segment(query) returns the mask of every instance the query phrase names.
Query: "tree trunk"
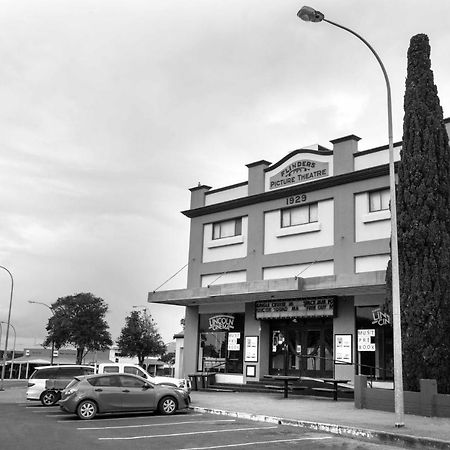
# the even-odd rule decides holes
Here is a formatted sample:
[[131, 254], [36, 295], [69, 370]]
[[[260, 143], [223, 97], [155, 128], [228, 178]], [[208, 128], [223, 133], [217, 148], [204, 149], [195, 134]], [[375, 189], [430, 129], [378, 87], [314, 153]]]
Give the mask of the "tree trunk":
[[78, 349], [77, 347], [76, 364], [81, 365], [82, 363], [84, 351], [84, 347], [79, 347]]

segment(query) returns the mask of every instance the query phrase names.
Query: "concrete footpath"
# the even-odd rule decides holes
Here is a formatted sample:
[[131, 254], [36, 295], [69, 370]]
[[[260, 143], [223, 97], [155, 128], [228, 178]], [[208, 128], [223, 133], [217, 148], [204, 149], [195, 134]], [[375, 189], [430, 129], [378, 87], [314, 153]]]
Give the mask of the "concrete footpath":
[[365, 409], [356, 409], [352, 400], [341, 400], [335, 401], [325, 398], [301, 396], [292, 396], [286, 399], [279, 393], [220, 392], [210, 391], [192, 391], [191, 396], [192, 402], [191, 407], [197, 411], [267, 422], [298, 426], [320, 431], [328, 432], [360, 440], [394, 445], [405, 448], [430, 449], [450, 449], [450, 418], [434, 418], [410, 415], [404, 415], [405, 427], [395, 428], [395, 414], [390, 412], [377, 411]]

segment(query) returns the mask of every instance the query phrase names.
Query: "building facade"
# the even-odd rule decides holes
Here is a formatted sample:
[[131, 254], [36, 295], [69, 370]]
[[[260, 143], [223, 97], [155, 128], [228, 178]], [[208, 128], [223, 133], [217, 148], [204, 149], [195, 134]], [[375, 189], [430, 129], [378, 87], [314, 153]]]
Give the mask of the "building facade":
[[[182, 213], [190, 219], [189, 263], [187, 289], [149, 293], [149, 302], [186, 305], [186, 323], [184, 335], [183, 375], [201, 371], [214, 371], [218, 382], [241, 383], [258, 380], [269, 374], [284, 374], [317, 377], [335, 376], [352, 380], [355, 374], [370, 374], [380, 379], [393, 379], [393, 346], [391, 318], [384, 308], [386, 267], [389, 259], [390, 228], [388, 146], [358, 152], [358, 136], [351, 135], [331, 141], [333, 149], [315, 146], [293, 151], [274, 164], [263, 160], [248, 164], [248, 179], [242, 183], [215, 189], [202, 185], [192, 188], [190, 208]], [[400, 160], [401, 142], [394, 145], [395, 162]]]

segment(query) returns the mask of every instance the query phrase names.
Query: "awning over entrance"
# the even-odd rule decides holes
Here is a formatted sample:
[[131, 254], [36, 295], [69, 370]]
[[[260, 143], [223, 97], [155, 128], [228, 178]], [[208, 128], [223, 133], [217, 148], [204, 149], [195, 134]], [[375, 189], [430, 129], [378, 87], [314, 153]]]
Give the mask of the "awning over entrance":
[[149, 293], [148, 298], [149, 302], [189, 306], [214, 303], [218, 301], [231, 303], [238, 302], [251, 302], [278, 299], [287, 299], [303, 297], [336, 296], [348, 296], [362, 294], [383, 294], [385, 290], [385, 271], [375, 271], [355, 274], [345, 274], [329, 276], [308, 278], [304, 279], [295, 277], [271, 280], [264, 280], [216, 285], [205, 287], [153, 292]]

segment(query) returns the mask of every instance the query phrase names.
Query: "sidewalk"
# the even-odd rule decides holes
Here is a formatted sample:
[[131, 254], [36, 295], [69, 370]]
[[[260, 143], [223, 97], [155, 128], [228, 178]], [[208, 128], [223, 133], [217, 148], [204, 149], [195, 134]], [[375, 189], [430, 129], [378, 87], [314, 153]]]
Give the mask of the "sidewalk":
[[410, 415], [404, 415], [405, 427], [395, 428], [395, 413], [362, 409], [356, 409], [352, 400], [341, 400], [335, 401], [324, 398], [301, 396], [293, 396], [285, 400], [282, 394], [276, 393], [223, 392], [205, 391], [191, 391], [191, 397], [192, 401], [191, 406], [194, 410], [260, 421], [299, 426], [320, 431], [324, 431], [371, 442], [396, 445], [408, 448], [417, 448], [450, 449], [450, 418], [433, 418]]

